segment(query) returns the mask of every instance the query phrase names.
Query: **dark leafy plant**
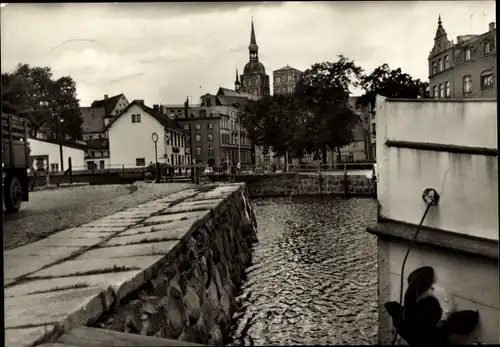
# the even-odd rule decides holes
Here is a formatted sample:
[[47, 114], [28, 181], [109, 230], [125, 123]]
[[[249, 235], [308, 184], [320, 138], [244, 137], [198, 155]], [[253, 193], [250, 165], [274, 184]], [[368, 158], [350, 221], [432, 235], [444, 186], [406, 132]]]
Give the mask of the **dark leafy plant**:
[[451, 345], [450, 335], [467, 335], [471, 333], [477, 325], [479, 318], [479, 312], [470, 310], [456, 311], [444, 320], [443, 309], [437, 299], [433, 296], [424, 296], [425, 293], [429, 291], [435, 282], [434, 269], [428, 265], [415, 270], [408, 276], [408, 288], [404, 297], [404, 305], [402, 306], [397, 302], [393, 301], [385, 303], [385, 307], [392, 319], [394, 326], [401, 337], [410, 345], [435, 344]]

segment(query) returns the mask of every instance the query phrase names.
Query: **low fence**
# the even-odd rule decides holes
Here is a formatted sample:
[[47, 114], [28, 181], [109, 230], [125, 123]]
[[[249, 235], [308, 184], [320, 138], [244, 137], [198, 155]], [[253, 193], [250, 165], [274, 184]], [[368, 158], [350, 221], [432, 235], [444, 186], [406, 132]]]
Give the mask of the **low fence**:
[[140, 167], [120, 165], [103, 169], [96, 169], [90, 170], [79, 167], [72, 167], [64, 172], [60, 171], [56, 172], [36, 172], [30, 175], [30, 186], [32, 191], [36, 187], [55, 184], [55, 185], [71, 183], [88, 183], [92, 185], [107, 184], [121, 184], [132, 183], [136, 181], [161, 179], [159, 180], [170, 180], [195, 178], [195, 174], [201, 175], [205, 169], [205, 165], [173, 165], [159, 164], [160, 173], [158, 177], [156, 171], [156, 166], [144, 166]]

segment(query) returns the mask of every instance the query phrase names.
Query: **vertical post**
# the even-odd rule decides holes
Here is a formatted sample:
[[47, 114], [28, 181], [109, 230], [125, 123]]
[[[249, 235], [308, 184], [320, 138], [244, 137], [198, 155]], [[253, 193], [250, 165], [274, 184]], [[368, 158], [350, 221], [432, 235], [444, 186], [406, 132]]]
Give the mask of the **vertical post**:
[[157, 142], [155, 142], [155, 152], [156, 170], [156, 183], [159, 183], [160, 181], [160, 166], [158, 161], [157, 148]]
[[68, 159], [68, 171], [70, 183], [71, 184], [73, 183], [72, 168], [72, 160], [70, 156]]
[[195, 169], [194, 167], [195, 161], [196, 160], [192, 159], [191, 168], [191, 179], [192, 183], [195, 183]]
[[125, 168], [123, 164], [122, 166], [122, 179], [126, 178], [125, 177]]
[[240, 132], [241, 125], [240, 114], [239, 112], [237, 113], [238, 117], [238, 163], [239, 165], [237, 166], [241, 167], [241, 130]]
[[347, 170], [347, 166], [348, 165], [344, 164], [344, 180], [343, 178], [344, 190], [345, 196], [348, 197], [349, 195], [349, 183]]
[[58, 127], [59, 143], [60, 157], [61, 171], [64, 172], [63, 149], [63, 137], [61, 129], [62, 118], [61, 120], [60, 115], [58, 115]]

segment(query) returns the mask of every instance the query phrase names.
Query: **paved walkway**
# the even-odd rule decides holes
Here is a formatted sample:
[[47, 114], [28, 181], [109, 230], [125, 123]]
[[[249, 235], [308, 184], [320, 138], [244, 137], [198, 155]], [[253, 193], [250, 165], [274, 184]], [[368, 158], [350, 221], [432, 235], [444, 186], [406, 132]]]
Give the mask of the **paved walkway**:
[[196, 189], [188, 189], [72, 229], [62, 231], [40, 241], [5, 252], [4, 257], [5, 327], [6, 347], [30, 346], [46, 337], [51, 337], [87, 323], [89, 319], [99, 317], [116, 300], [122, 298], [139, 287], [149, 279], [157, 263], [175, 246], [196, 220], [203, 217], [230, 193], [238, 189], [239, 185], [216, 186], [212, 191], [202, 192]]

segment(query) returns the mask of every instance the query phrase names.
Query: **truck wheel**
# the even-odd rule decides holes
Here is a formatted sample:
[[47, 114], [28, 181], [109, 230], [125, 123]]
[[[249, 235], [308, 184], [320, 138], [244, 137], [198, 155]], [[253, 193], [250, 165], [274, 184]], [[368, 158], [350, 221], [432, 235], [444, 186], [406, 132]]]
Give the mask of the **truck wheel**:
[[12, 177], [7, 177], [4, 188], [4, 203], [7, 213], [11, 214], [16, 212], [20, 209], [22, 200], [22, 190], [20, 180], [14, 176], [10, 176]]

